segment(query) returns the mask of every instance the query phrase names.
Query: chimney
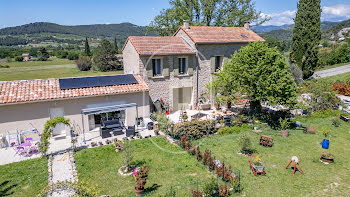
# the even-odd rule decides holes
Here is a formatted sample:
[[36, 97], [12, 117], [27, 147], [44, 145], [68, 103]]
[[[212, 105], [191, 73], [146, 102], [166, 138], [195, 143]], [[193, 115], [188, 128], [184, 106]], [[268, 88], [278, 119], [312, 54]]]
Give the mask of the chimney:
[[183, 23], [183, 28], [187, 30], [189, 29], [189, 20], [184, 20]]
[[248, 20], [246, 23], [245, 21], [244, 27], [246, 30], [250, 30], [250, 22]]

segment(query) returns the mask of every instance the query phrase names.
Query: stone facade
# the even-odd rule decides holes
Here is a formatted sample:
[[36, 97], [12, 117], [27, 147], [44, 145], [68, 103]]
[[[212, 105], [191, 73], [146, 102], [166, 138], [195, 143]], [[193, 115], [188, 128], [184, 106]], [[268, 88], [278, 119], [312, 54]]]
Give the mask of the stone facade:
[[[184, 76], [175, 76], [174, 71], [174, 58], [181, 57], [185, 57], [189, 58], [195, 55], [180, 55], [146, 56], [139, 55], [129, 40], [126, 44], [123, 51], [124, 61], [124, 72], [127, 73], [131, 71], [142, 76], [150, 88], [150, 92], [149, 92], [151, 101], [153, 102], [161, 98], [167, 102], [172, 106], [177, 102], [174, 99], [174, 89], [177, 88], [192, 87], [191, 101], [190, 105], [195, 106], [197, 98], [197, 81], [196, 77], [198, 71], [198, 97], [201, 97], [208, 92], [206, 85], [211, 82], [214, 76], [213, 63], [212, 59], [216, 56], [220, 56], [229, 60], [233, 54], [242, 47], [247, 45], [249, 43], [217, 43], [205, 44], [195, 43], [188, 35], [188, 34], [181, 29], [174, 34], [175, 37], [180, 37], [184, 43], [196, 52], [193, 63], [193, 74]], [[147, 73], [147, 64], [153, 58], [162, 58], [167, 57], [169, 68], [169, 75], [158, 77], [149, 77]], [[198, 64], [198, 70], [196, 69]]]

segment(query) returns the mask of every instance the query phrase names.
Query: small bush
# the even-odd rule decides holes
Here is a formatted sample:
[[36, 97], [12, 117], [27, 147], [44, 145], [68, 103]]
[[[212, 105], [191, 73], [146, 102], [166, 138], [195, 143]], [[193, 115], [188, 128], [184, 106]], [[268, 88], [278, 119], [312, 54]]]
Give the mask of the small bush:
[[20, 62], [22, 62], [24, 58], [21, 56], [16, 56], [15, 59], [15, 61]]
[[163, 112], [156, 112], [151, 115], [151, 118], [158, 122], [159, 126], [159, 129], [163, 132], [169, 135], [172, 133], [169, 131], [171, 131], [173, 127], [173, 123], [168, 119], [167, 118], [165, 113]]
[[255, 151], [254, 150], [252, 146], [252, 142], [251, 142], [252, 140], [250, 136], [245, 132], [241, 132], [243, 133], [240, 133], [240, 135], [238, 139], [238, 143], [241, 147], [241, 153], [246, 154], [251, 154]]
[[332, 125], [335, 127], [340, 127], [341, 126], [341, 122], [339, 118], [337, 117], [335, 118], [333, 118], [332, 121]]
[[75, 52], [70, 52], [67, 57], [69, 60], [77, 60], [79, 58], [79, 54]]
[[213, 178], [211, 178], [210, 181], [206, 182], [203, 187], [203, 194], [207, 197], [211, 197], [216, 195], [218, 191], [218, 186], [216, 180]]
[[10, 66], [6, 65], [0, 65], [0, 68], [10, 68]]
[[241, 132], [243, 128], [238, 126], [235, 126], [231, 127], [222, 127], [218, 130], [218, 134], [222, 135], [233, 134], [237, 134]]
[[216, 132], [217, 131], [215, 127], [215, 121], [211, 120], [206, 120], [202, 121], [198, 120], [194, 120], [189, 122], [179, 123], [175, 125], [173, 130], [170, 135], [178, 140], [181, 136], [185, 135], [191, 139], [194, 140], [199, 139], [208, 134], [212, 134]]
[[350, 84], [349, 84], [345, 82], [337, 82], [333, 84], [334, 91], [338, 94], [344, 95], [346, 96], [350, 96]]
[[88, 71], [90, 70], [92, 66], [92, 61], [91, 63], [90, 57], [82, 56], [80, 57], [79, 58], [79, 59], [75, 61], [75, 63], [77, 67], [80, 71]]

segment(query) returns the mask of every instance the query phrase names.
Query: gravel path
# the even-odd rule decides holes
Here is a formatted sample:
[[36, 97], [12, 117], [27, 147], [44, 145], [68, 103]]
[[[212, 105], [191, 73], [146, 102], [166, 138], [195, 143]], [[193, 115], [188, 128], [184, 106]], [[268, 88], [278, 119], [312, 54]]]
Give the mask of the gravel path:
[[322, 78], [336, 75], [344, 73], [350, 72], [350, 64], [348, 65], [338, 67], [325, 70], [315, 72], [313, 75], [314, 78], [318, 77]]
[[[51, 180], [48, 181], [52, 183], [50, 184], [54, 184], [60, 181], [74, 181], [76, 176], [75, 177], [76, 172], [75, 169], [73, 153], [71, 152], [66, 152], [66, 153], [54, 155], [52, 160], [51, 163]], [[73, 196], [74, 192], [70, 190], [66, 190], [62, 191], [54, 191], [51, 195], [51, 197], [64, 197]]]

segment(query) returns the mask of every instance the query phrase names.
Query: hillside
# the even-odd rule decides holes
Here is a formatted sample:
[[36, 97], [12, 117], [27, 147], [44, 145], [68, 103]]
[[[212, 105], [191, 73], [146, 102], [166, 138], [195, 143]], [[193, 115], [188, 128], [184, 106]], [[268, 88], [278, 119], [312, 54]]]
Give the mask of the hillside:
[[37, 22], [24, 25], [13, 27], [9, 27], [0, 29], [0, 45], [9, 46], [13, 45], [35, 43], [46, 42], [63, 43], [74, 44], [79, 43], [86, 37], [99, 39], [104, 38], [112, 38], [116, 37], [119, 42], [122, 43], [126, 40], [127, 37], [132, 35], [136, 36], [145, 35], [146, 33], [146, 27], [140, 26], [135, 25], [130, 23], [112, 24], [100, 24], [88, 25], [66, 26], [53, 23], [41, 22]]
[[[294, 25], [289, 25], [285, 26], [285, 24], [282, 29], [272, 30], [272, 31], [260, 33], [260, 35], [265, 36], [271, 37], [273, 38], [277, 38], [281, 40], [291, 40], [293, 32]], [[337, 25], [338, 23], [339, 22], [335, 22], [323, 21], [325, 22], [321, 22], [321, 29], [324, 31], [328, 29]]]
[[[350, 29], [350, 18], [349, 20], [343, 21], [339, 23], [338, 24], [333, 26], [325, 31], [324, 30], [323, 37], [323, 38], [328, 39], [330, 39], [333, 34], [334, 36], [334, 40], [339, 40], [337, 39], [341, 36], [339, 36], [339, 32], [340, 32], [344, 29], [348, 30], [349, 27]], [[343, 37], [345, 33], [342, 33]], [[348, 32], [350, 32], [349, 30]], [[349, 34], [348, 36], [350, 36]]]

